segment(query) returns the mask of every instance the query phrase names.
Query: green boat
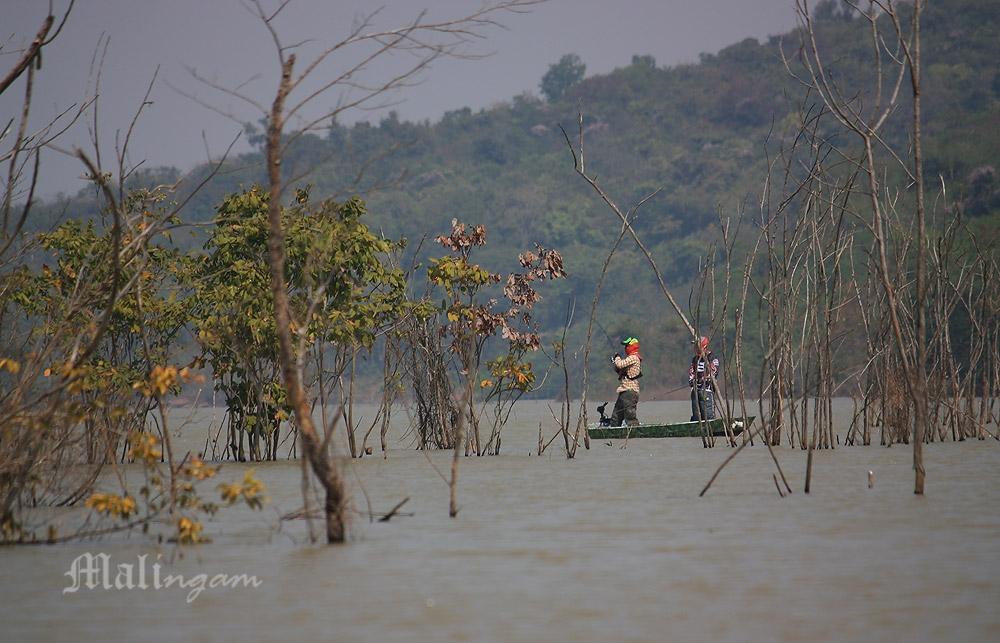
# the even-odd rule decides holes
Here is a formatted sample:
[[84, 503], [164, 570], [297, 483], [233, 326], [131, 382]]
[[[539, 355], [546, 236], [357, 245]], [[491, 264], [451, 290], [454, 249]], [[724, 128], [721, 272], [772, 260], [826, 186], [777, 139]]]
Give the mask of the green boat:
[[[724, 419], [718, 418], [701, 423], [694, 421], [658, 424], [640, 424], [632, 427], [624, 426], [613, 427], [607, 426], [593, 426], [588, 428], [588, 435], [593, 440], [637, 438], [696, 437], [702, 436], [702, 425], [706, 423], [713, 436], [726, 436]], [[733, 433], [737, 434], [750, 427], [756, 416], [751, 416], [748, 418], [732, 420]]]

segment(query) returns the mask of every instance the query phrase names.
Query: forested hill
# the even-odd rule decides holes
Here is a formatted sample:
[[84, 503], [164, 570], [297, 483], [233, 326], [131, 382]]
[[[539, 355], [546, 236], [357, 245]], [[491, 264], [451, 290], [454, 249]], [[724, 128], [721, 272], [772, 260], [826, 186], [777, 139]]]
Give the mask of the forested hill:
[[[459, 106], [435, 123], [400, 121], [393, 113], [377, 124], [331, 125], [324, 136], [306, 136], [293, 146], [285, 162], [290, 177], [309, 167], [314, 196], [362, 194], [368, 201], [371, 225], [391, 237], [407, 237], [415, 248], [417, 239], [446, 232], [453, 218], [488, 226], [488, 244], [478, 259], [496, 271], [513, 269], [518, 253], [536, 243], [562, 251], [570, 278], [546, 286], [538, 313], [549, 332], [562, 325], [568, 303], [576, 298], [576, 323], [585, 322], [602, 264], [618, 233], [617, 219], [576, 173], [560, 124], [576, 140], [578, 109], [583, 111], [588, 169], [621, 206], [628, 207], [659, 187], [663, 190], [642, 208], [635, 227], [678, 297], [685, 303], [701, 258], [718, 237], [718, 211], [732, 216], [743, 206], [755, 210], [766, 172], [765, 141], [786, 135], [794, 126], [793, 113], [806, 96], [784, 67], [780, 43], [794, 64], [799, 40], [792, 32], [760, 42], [751, 38], [700, 58], [697, 63], [662, 68], [650, 56], [636, 55], [629, 66], [576, 81], [583, 71], [570, 56], [552, 67], [541, 99], [529, 93], [477, 112]], [[1000, 4], [991, 0], [937, 0], [927, 3], [923, 24], [923, 80], [926, 174], [935, 183], [940, 175], [969, 217], [995, 221], [1000, 210], [1000, 109], [1000, 84], [996, 46], [1000, 25]], [[644, 259], [627, 238], [611, 265], [598, 315], [597, 348], [606, 343], [605, 335], [639, 334], [651, 370], [683, 371], [687, 347]], [[844, 18], [832, 3], [821, 4], [817, 17], [821, 48], [828, 51], [839, 80], [845, 87], [870, 76], [871, 35], [863, 21]], [[263, 178], [259, 152], [237, 158], [191, 201], [183, 216], [190, 221], [209, 221], [223, 196]], [[892, 135], [906, 145], [906, 114], [898, 113]], [[173, 170], [147, 171], [144, 180], [159, 181]], [[249, 128], [252, 142], [260, 146], [259, 126]], [[665, 388], [683, 375], [657, 379]]]

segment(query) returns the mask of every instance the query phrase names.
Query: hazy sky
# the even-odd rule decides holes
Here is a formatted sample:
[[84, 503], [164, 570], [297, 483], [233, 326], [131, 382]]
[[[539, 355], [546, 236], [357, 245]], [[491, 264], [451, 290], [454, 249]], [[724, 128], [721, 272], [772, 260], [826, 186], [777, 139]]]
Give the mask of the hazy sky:
[[[243, 121], [256, 121], [261, 115], [237, 100], [215, 92], [195, 80], [187, 69], [232, 87], [242, 84], [245, 92], [266, 102], [277, 84], [277, 64], [271, 37], [239, 0], [77, 0], [63, 33], [45, 52], [42, 71], [37, 76], [32, 124], [39, 125], [92, 93], [91, 63], [103, 34], [109, 37], [101, 81], [98, 124], [106, 166], [113, 155], [115, 131], [125, 132], [158, 64], [159, 76], [130, 148], [132, 161], [146, 160], [147, 166], [172, 165], [185, 169], [207, 157], [219, 155], [241, 127], [182, 94], [186, 92]], [[652, 54], [660, 66], [696, 61], [700, 52], [711, 52], [750, 36], [762, 38], [794, 27], [793, 0], [551, 0], [525, 13], [499, 16], [506, 29], [492, 29], [469, 51], [490, 56], [477, 60], [440, 60], [423, 77], [421, 83], [398, 94], [394, 108], [403, 120], [437, 119], [446, 111], [463, 107], [483, 108], [526, 91], [538, 94], [538, 83], [549, 66], [565, 53], [577, 53], [587, 66], [587, 76], [630, 64], [632, 54]], [[357, 19], [382, 6], [375, 25], [381, 28], [402, 26], [426, 8], [431, 17], [465, 15], [482, 6], [480, 0], [388, 0], [384, 2], [293, 0], [277, 27], [289, 43], [310, 38], [313, 45], [342, 39]], [[42, 0], [0, 0], [0, 72], [6, 72], [41, 24], [49, 2]], [[79, 162], [54, 151], [43, 153], [43, 196], [60, 191], [72, 193], [83, 186]], [[22, 80], [0, 97], [0, 115], [4, 124], [18, 113], [24, 85]], [[87, 127], [79, 122], [61, 142], [64, 147], [88, 145]], [[363, 118], [377, 121], [385, 112], [358, 112], [340, 119], [347, 123]], [[371, 68], [369, 80], [386, 75], [399, 60]], [[321, 73], [325, 76], [335, 74], [343, 57]], [[337, 103], [333, 94], [319, 108]], [[69, 0], [56, 0], [56, 8], [64, 8]], [[235, 150], [248, 149], [242, 140]]]

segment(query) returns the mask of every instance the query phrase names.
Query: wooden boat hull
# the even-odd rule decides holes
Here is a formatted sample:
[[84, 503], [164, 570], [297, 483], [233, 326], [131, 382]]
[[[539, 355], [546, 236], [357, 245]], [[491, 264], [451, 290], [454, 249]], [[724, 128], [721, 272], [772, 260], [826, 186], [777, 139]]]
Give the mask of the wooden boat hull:
[[[588, 428], [588, 435], [593, 440], [639, 438], [694, 437], [702, 437], [702, 424], [705, 424], [714, 436], [722, 436], [726, 434], [724, 422], [722, 417], [702, 423], [696, 422], [684, 422], [664, 424], [642, 424], [631, 427], [624, 426], [618, 427], [599, 427], [593, 426]], [[756, 416], [751, 416], [744, 420], [734, 419], [733, 433], [737, 434], [750, 427]]]

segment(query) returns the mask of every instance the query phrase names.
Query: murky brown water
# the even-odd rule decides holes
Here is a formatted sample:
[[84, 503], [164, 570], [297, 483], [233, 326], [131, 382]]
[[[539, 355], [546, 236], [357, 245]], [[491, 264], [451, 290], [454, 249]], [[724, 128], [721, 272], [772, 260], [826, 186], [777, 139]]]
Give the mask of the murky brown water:
[[[224, 511], [206, 527], [216, 542], [187, 550], [183, 558], [168, 564], [173, 548], [143, 545], [140, 537], [67, 546], [0, 548], [0, 640], [576, 640], [765, 641], [838, 640], [1000, 640], [1000, 445], [994, 441], [934, 444], [926, 447], [927, 496], [913, 496], [910, 448], [846, 447], [815, 454], [813, 493], [802, 494], [806, 454], [783, 446], [777, 452], [795, 493], [780, 499], [772, 481], [773, 464], [763, 447], [745, 449], [701, 499], [697, 494], [730, 448], [703, 449], [699, 439], [632, 440], [627, 450], [596, 444], [574, 461], [565, 461], [554, 442], [550, 456], [527, 456], [536, 443], [538, 420], [551, 424], [543, 404], [526, 403], [508, 432], [502, 457], [467, 458], [461, 462], [459, 518], [448, 519], [448, 489], [423, 454], [404, 449], [349, 464], [356, 507], [366, 509], [358, 484], [362, 482], [376, 511], [385, 511], [406, 495], [412, 516], [371, 524], [362, 516], [354, 519], [354, 541], [346, 547], [305, 546], [303, 521], [278, 525], [278, 514], [300, 507], [300, 466], [289, 461], [256, 466], [272, 501], [263, 512]], [[185, 589], [86, 590], [65, 594], [71, 562], [84, 552], [111, 554], [111, 563], [135, 563], [137, 555], [164, 553], [163, 574], [253, 574], [263, 582], [259, 588], [207, 589], [188, 605]], [[681, 418], [686, 412], [684, 403], [643, 404], [641, 412]], [[434, 453], [430, 459], [444, 471], [450, 454]], [[243, 465], [226, 465], [226, 476], [240, 477]], [[867, 470], [875, 471], [875, 488], [867, 488]]]

